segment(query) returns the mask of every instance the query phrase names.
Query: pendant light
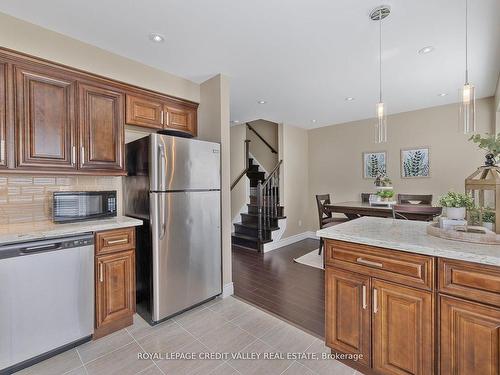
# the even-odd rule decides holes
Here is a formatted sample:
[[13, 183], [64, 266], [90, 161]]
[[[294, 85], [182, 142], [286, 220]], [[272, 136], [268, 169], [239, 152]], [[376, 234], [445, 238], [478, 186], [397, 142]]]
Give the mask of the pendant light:
[[475, 87], [469, 82], [468, 69], [468, 0], [465, 0], [465, 84], [459, 91], [459, 99], [460, 103], [459, 114], [459, 129], [465, 134], [469, 134], [476, 131], [475, 110]]
[[379, 23], [379, 101], [376, 105], [376, 110], [377, 122], [375, 126], [375, 143], [383, 143], [387, 142], [387, 109], [383, 101], [382, 94], [382, 20], [389, 16], [390, 12], [390, 8], [384, 5], [378, 7], [374, 9], [370, 12], [370, 19]]

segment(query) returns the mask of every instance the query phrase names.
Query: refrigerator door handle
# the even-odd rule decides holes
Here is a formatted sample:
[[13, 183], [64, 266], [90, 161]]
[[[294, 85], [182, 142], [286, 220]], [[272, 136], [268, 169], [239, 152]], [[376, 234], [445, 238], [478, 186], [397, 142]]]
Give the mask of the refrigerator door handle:
[[166, 209], [165, 204], [165, 194], [159, 194], [159, 205], [158, 203], [160, 214], [160, 235], [159, 239], [161, 240], [165, 237], [166, 231], [166, 224], [165, 213]]
[[160, 181], [160, 185], [159, 190], [166, 190], [166, 159], [165, 146], [161, 141], [158, 145], [159, 151], [158, 156], [159, 154], [159, 161], [160, 169], [159, 167]]

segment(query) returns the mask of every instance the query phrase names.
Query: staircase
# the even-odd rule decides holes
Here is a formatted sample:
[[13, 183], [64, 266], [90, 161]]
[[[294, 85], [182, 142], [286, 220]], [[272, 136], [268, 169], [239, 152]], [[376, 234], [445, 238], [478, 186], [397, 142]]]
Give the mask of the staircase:
[[250, 202], [247, 206], [247, 213], [241, 213], [241, 222], [234, 224], [235, 230], [232, 236], [232, 244], [238, 246], [261, 252], [265, 243], [272, 242], [272, 232], [280, 229], [278, 225], [278, 220], [285, 219], [283, 206], [280, 205], [279, 188], [279, 175], [281, 160], [276, 166], [271, 173], [267, 176], [261, 171], [252, 158], [248, 158], [247, 166], [244, 173], [250, 182]]

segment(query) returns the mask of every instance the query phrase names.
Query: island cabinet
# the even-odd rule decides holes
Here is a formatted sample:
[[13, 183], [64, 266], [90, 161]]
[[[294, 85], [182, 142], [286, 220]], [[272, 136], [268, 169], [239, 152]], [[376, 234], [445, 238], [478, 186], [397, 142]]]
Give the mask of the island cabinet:
[[135, 308], [135, 228], [127, 228], [100, 232], [96, 233], [95, 238], [96, 255], [95, 260], [95, 323], [94, 340], [133, 324]]
[[440, 325], [440, 370], [443, 375], [460, 375], [473, 374], [496, 375], [500, 374], [500, 267], [491, 266], [446, 259], [439, 259]]
[[126, 100], [126, 123], [132, 125], [147, 127], [155, 129], [168, 130], [185, 133], [191, 136], [196, 136], [197, 132], [197, 104], [175, 100], [171, 98], [154, 95], [146, 95], [128, 94]]
[[500, 375], [500, 267], [424, 255], [335, 240], [325, 240], [325, 277], [326, 323], [325, 342], [332, 350], [340, 353], [363, 355], [357, 364], [351, 361], [347, 364], [366, 374], [385, 374]]
[[435, 373], [435, 325], [434, 258], [339, 241], [327, 240], [325, 248], [326, 281], [326, 344], [335, 351], [348, 354], [363, 354], [359, 362], [363, 367], [357, 370], [370, 374], [413, 374], [426, 375]]

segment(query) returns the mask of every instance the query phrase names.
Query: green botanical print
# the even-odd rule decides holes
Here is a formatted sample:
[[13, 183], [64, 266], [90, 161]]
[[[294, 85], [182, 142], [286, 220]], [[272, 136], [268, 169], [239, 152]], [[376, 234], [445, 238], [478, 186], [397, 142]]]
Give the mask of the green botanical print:
[[385, 158], [383, 154], [368, 154], [365, 160], [366, 177], [371, 178], [376, 178], [377, 176], [381, 176], [385, 175], [386, 171], [385, 164]]
[[405, 177], [424, 177], [429, 175], [429, 171], [428, 154], [422, 150], [415, 150], [413, 151], [406, 151], [406, 153], [403, 162], [403, 169]]

